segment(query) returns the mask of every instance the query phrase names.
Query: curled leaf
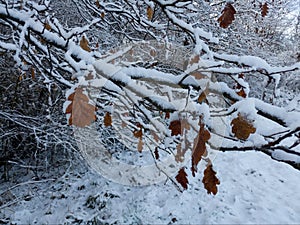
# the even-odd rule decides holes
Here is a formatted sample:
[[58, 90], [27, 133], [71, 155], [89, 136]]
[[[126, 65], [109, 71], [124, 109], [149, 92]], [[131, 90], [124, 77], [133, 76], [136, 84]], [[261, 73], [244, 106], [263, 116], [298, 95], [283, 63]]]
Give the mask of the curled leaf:
[[192, 169], [192, 175], [195, 176], [195, 172], [197, 172], [197, 166], [201, 159], [203, 155], [207, 152], [206, 147], [206, 143], [210, 138], [210, 134], [208, 130], [206, 129], [205, 128], [200, 118], [200, 124], [199, 122], [200, 128], [197, 137], [195, 138], [193, 150], [192, 155], [192, 166], [191, 171]]

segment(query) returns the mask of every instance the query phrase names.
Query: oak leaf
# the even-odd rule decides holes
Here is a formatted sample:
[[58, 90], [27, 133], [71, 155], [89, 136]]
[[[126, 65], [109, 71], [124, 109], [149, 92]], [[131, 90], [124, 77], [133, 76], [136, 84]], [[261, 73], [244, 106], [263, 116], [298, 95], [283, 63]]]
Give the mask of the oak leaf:
[[80, 41], [80, 47], [84, 50], [90, 52], [91, 52], [91, 50], [89, 46], [88, 40], [83, 36], [82, 37]]
[[153, 17], [154, 12], [152, 8], [149, 6], [147, 8], [147, 17], [149, 21], [151, 21]]
[[261, 5], [261, 13], [262, 17], [265, 17], [267, 15], [269, 7], [268, 6], [267, 2], [265, 2], [265, 3]]
[[205, 189], [206, 189], [208, 194], [212, 193], [212, 194], [216, 195], [218, 191], [217, 185], [221, 184], [220, 183], [219, 179], [216, 177], [216, 173], [213, 169], [212, 165], [210, 164], [209, 164], [204, 171], [204, 178], [203, 176], [202, 182], [204, 185]]
[[111, 126], [112, 126], [112, 118], [110, 113], [108, 112], [106, 112], [104, 118], [104, 124], [106, 127]]
[[179, 171], [175, 178], [177, 178], [175, 179], [179, 182], [177, 183], [180, 183], [183, 188], [186, 189], [188, 188], [187, 184], [189, 183], [187, 177], [187, 175], [184, 169], [184, 167], [182, 167]]
[[171, 122], [169, 126], [169, 128], [171, 131], [171, 135], [174, 136], [180, 135], [182, 134], [184, 129], [188, 130], [190, 129], [190, 125], [186, 119], [179, 119], [181, 120], [177, 120], [171, 121]]
[[232, 131], [237, 138], [243, 140], [247, 140], [251, 133], [255, 133], [256, 132], [256, 128], [253, 125], [251, 121], [250, 121], [246, 118], [240, 113], [238, 113], [238, 117], [232, 120], [231, 124], [232, 126]]
[[96, 120], [96, 114], [95, 116], [96, 107], [90, 104], [89, 103], [89, 98], [84, 94], [83, 93], [83, 89], [81, 88], [76, 88], [74, 92], [70, 95], [69, 94], [68, 100], [71, 101], [71, 102], [66, 109], [66, 114], [70, 114], [69, 122], [68, 120], [69, 125], [74, 125], [80, 127], [84, 127], [89, 125], [94, 121]]
[[35, 79], [35, 71], [33, 67], [32, 66], [30, 70], [31, 74], [31, 78], [34, 79]]
[[171, 134], [172, 136], [176, 136], [181, 134], [181, 124], [180, 120], [174, 120], [173, 122], [172, 120], [169, 126], [170, 131], [171, 129]]
[[51, 25], [50, 27], [49, 23], [46, 22], [44, 25], [44, 28], [49, 31], [51, 30]]
[[200, 60], [200, 56], [199, 55], [195, 55], [190, 61], [189, 64], [192, 65], [198, 63]]
[[140, 130], [135, 130], [134, 133], [133, 131], [134, 137], [138, 138], [142, 138], [143, 134], [142, 129], [138, 129]]
[[232, 5], [231, 3], [227, 3], [225, 7], [222, 11], [222, 15], [219, 17], [217, 21], [220, 23], [220, 27], [225, 28], [226, 28], [232, 23], [235, 18], [234, 19], [234, 14], [236, 14], [236, 10], [235, 9]]
[[205, 128], [201, 118], [199, 123], [200, 127], [197, 137], [195, 138], [192, 155], [192, 166], [191, 171], [192, 169], [192, 175], [195, 176], [195, 172], [197, 172], [197, 166], [201, 159], [204, 154], [207, 154], [206, 146], [206, 142], [210, 139], [210, 134], [208, 130], [206, 129]]

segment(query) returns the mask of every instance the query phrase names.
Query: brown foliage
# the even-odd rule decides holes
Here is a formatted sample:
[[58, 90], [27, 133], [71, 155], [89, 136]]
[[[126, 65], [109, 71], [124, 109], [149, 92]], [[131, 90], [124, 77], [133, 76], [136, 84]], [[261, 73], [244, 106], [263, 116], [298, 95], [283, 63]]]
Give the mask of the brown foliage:
[[209, 131], [205, 129], [204, 125], [200, 118], [199, 126], [200, 124], [200, 128], [197, 137], [195, 138], [192, 155], [192, 168], [191, 168], [193, 176], [195, 176], [195, 172], [197, 172], [197, 166], [200, 161], [202, 157], [206, 152], [206, 142], [210, 139], [210, 135]]
[[187, 184], [189, 183], [187, 177], [187, 175], [184, 169], [184, 167], [180, 169], [176, 177], [175, 177], [178, 182], [179, 183], [180, 183], [183, 188], [186, 189], [188, 188]]
[[147, 8], [147, 17], [149, 21], [151, 21], [153, 17], [154, 12], [152, 8], [149, 6]]
[[171, 131], [171, 135], [174, 136], [180, 135], [182, 134], [184, 129], [189, 130], [190, 128], [190, 126], [187, 120], [185, 119], [180, 119], [182, 120], [177, 120], [171, 121], [170, 126], [169, 124], [169, 128]]
[[104, 125], [107, 127], [112, 125], [112, 118], [110, 113], [108, 112], [107, 111], [104, 117]]
[[213, 193], [215, 195], [217, 194], [218, 190], [217, 185], [221, 184], [220, 183], [219, 179], [216, 177], [216, 173], [213, 169], [212, 165], [210, 164], [209, 164], [204, 171], [204, 176], [202, 180], [202, 182], [204, 185], [205, 189], [206, 189], [208, 194]]
[[233, 119], [231, 123], [232, 127], [232, 131], [237, 138], [242, 140], [246, 140], [250, 135], [251, 133], [255, 133], [256, 129], [252, 124], [251, 121], [247, 120], [241, 113], [239, 113], [237, 118]]
[[95, 111], [96, 111], [96, 107], [90, 104], [89, 103], [89, 99], [86, 95], [82, 93], [84, 89], [80, 88], [76, 88], [75, 92], [72, 93], [68, 98], [69, 102], [70, 100], [71, 102], [67, 108], [66, 111], [67, 114], [71, 114], [69, 120], [69, 125], [74, 125], [80, 127], [84, 127], [89, 125], [94, 121], [96, 120]]
[[90, 52], [91, 50], [89, 46], [88, 40], [83, 36], [82, 37], [80, 41], [80, 47], [84, 50]]
[[220, 27], [225, 28], [226, 28], [232, 23], [235, 18], [234, 19], [234, 15], [236, 12], [235, 8], [231, 5], [233, 4], [227, 3], [225, 7], [222, 11], [222, 15], [219, 17], [217, 21], [220, 23]]
[[262, 17], [265, 17], [267, 15], [269, 7], [268, 6], [267, 2], [265, 2], [265, 3], [261, 5], [261, 13]]

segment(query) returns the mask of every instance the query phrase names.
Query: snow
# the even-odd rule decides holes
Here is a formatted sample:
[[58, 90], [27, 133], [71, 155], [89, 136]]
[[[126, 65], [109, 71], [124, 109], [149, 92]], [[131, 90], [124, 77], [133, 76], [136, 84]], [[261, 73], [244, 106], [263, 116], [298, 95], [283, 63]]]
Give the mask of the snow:
[[[55, 181], [39, 182], [19, 186], [9, 191], [19, 198], [23, 194], [31, 194], [31, 199], [27, 200], [20, 198], [18, 202], [8, 207], [1, 207], [0, 217], [9, 223], [26, 224], [32, 223], [45, 224], [79, 223], [79, 221], [98, 221], [103, 223], [134, 224], [246, 224], [279, 224], [298, 223], [300, 219], [299, 209], [300, 205], [300, 194], [298, 190], [300, 179], [300, 173], [288, 165], [271, 160], [267, 155], [257, 152], [230, 152], [218, 154], [213, 162], [217, 175], [221, 182], [218, 194], [214, 196], [207, 194], [201, 182], [202, 175], [190, 179], [189, 189], [181, 194], [171, 182], [139, 187], [124, 186], [107, 180], [96, 174], [79, 164], [63, 177]], [[1, 197], [5, 190], [1, 188]]]

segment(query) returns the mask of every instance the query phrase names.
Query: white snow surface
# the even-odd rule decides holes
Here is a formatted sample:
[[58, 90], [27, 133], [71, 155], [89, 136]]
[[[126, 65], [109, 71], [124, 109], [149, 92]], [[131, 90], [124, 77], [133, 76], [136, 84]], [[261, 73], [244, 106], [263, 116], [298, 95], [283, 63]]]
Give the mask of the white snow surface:
[[[213, 163], [221, 183], [218, 188], [219, 192], [216, 196], [207, 194], [202, 183], [202, 173], [198, 174], [195, 178], [189, 177], [189, 190], [180, 193], [170, 181], [162, 184], [140, 187], [123, 186], [109, 181], [94, 173], [79, 163], [64, 177], [55, 181], [26, 184], [10, 190], [16, 197], [26, 193], [33, 196], [30, 200], [20, 200], [8, 207], [0, 206], [0, 218], [8, 222], [19, 224], [60, 224], [72, 222], [77, 224], [81, 221], [91, 221], [96, 217], [100, 222], [123, 224], [260, 224], [298, 224], [300, 220], [300, 194], [299, 190], [300, 178], [300, 173], [287, 164], [276, 162], [262, 152], [234, 152], [218, 153]], [[2, 183], [0, 189], [1, 195], [4, 191]]]

